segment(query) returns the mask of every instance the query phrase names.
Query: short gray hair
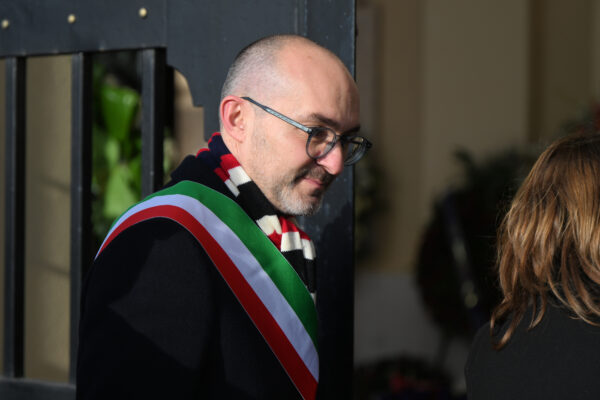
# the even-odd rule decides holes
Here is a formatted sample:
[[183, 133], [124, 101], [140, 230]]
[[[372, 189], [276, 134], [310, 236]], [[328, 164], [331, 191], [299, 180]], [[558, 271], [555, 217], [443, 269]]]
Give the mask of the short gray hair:
[[257, 86], [263, 81], [267, 80], [275, 75], [277, 64], [277, 57], [279, 50], [287, 44], [293, 41], [305, 41], [315, 44], [311, 41], [301, 36], [290, 34], [283, 34], [264, 37], [250, 44], [240, 51], [229, 68], [228, 73], [222, 88], [220, 101], [228, 95], [237, 94], [252, 95], [246, 91], [253, 89], [250, 85]]

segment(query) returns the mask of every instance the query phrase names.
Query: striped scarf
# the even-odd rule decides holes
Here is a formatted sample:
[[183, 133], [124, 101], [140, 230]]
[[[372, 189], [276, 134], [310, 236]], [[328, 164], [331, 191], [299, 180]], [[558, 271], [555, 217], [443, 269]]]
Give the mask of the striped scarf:
[[281, 252], [298, 274], [314, 298], [316, 289], [315, 252], [314, 246], [307, 234], [298, 228], [294, 217], [282, 215], [268, 200], [246, 173], [235, 157], [227, 149], [219, 132], [213, 134], [208, 143], [208, 148], [202, 148], [196, 156], [207, 165], [225, 184], [234, 196], [237, 202], [244, 210], [257, 224]]

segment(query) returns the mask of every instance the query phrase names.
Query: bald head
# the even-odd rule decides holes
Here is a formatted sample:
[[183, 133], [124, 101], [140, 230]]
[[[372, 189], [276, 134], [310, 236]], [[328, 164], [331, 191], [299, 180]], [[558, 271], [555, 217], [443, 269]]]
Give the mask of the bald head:
[[249, 85], [253, 82], [256, 84], [264, 84], [265, 80], [272, 80], [275, 70], [276, 56], [283, 45], [291, 40], [294, 36], [272, 36], [258, 40], [249, 45], [240, 51], [236, 57], [229, 70], [221, 92], [221, 101], [226, 95], [233, 94], [245, 93]]
[[325, 62], [330, 62], [352, 82], [352, 78], [344, 65], [335, 54], [310, 40], [299, 35], [274, 35], [259, 40], [249, 45], [239, 52], [229, 70], [221, 92], [221, 100], [228, 95], [242, 95], [260, 98], [265, 101], [269, 100], [272, 96], [289, 90], [289, 78], [297, 77], [298, 68], [294, 71], [290, 69], [290, 62], [295, 62], [293, 58], [312, 58], [316, 66]]

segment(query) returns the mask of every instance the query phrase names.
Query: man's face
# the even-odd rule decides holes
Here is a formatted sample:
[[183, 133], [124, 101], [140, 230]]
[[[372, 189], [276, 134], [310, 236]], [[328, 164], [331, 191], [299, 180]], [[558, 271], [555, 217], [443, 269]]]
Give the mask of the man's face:
[[[343, 156], [339, 144], [324, 157], [316, 161], [308, 156], [305, 149], [308, 136], [305, 132], [248, 103], [248, 107], [254, 107], [255, 118], [252, 134], [249, 141], [250, 155], [246, 168], [249, 174], [272, 204], [282, 212], [292, 215], [312, 215], [319, 209], [324, 193], [333, 180], [343, 169]], [[291, 77], [288, 87], [279, 95], [270, 98], [266, 105], [306, 126], [326, 126], [340, 134], [358, 127], [358, 97], [355, 84], [337, 60], [326, 59], [317, 64], [309, 57], [297, 61], [292, 54], [290, 62], [291, 67], [286, 71]], [[259, 103], [263, 99], [256, 98]]]
[[[265, 118], [275, 118], [271, 116], [266, 116], [256, 128], [252, 142], [252, 149], [256, 166], [253, 179], [273, 205], [281, 211], [290, 215], [311, 215], [318, 211], [322, 201], [323, 194], [335, 176], [307, 156], [304, 148], [308, 135], [302, 131], [294, 128], [290, 129], [282, 125], [278, 129], [274, 129], [273, 124], [266, 124]], [[280, 135], [280, 140], [268, 140], [269, 136]]]

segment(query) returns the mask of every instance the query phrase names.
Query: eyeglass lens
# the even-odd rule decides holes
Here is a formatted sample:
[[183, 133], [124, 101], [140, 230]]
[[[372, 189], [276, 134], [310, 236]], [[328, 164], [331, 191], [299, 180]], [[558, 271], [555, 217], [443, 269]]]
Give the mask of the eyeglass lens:
[[[307, 147], [307, 151], [310, 156], [315, 159], [323, 157], [329, 153], [336, 143], [336, 134], [332, 131], [326, 128], [317, 127], [313, 129], [308, 139]], [[347, 166], [353, 164], [361, 158], [366, 149], [366, 145], [362, 137], [355, 136], [350, 138], [344, 138], [340, 140], [344, 157], [344, 162]]]
[[241, 97], [252, 103], [273, 116], [277, 117], [309, 134], [306, 145], [306, 151], [308, 155], [314, 159], [322, 158], [330, 152], [339, 139], [341, 142], [342, 150], [344, 154], [344, 165], [351, 165], [359, 161], [371, 145], [369, 141], [363, 137], [359, 136], [353, 136], [349, 137], [343, 136], [338, 136], [335, 132], [328, 128], [322, 127], [317, 127], [309, 128], [257, 102], [249, 97]]

